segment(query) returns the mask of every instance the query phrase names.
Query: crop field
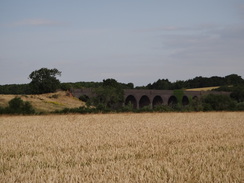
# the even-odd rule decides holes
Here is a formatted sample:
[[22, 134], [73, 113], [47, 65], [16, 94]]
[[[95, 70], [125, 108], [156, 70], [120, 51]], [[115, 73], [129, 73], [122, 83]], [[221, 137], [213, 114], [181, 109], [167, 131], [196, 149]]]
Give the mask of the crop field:
[[150, 113], [134, 114], [130, 113], [120, 114], [58, 115], [34, 116], [0, 116], [0, 183], [23, 182], [31, 182], [35, 183], [42, 182], [122, 182], [212, 182], [227, 183], [244, 182], [244, 113], [238, 112], [219, 112], [201, 113]]

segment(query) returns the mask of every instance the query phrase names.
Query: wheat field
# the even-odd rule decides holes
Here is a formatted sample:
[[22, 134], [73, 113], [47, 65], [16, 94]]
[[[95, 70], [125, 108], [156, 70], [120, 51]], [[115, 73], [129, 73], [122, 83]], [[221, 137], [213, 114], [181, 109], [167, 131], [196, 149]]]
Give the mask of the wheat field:
[[218, 112], [204, 113], [168, 113], [116, 114], [62, 115], [32, 116], [0, 116], [0, 183], [23, 182], [37, 183], [42, 182], [105, 182], [216, 182], [227, 183], [244, 182], [244, 113], [236, 112]]

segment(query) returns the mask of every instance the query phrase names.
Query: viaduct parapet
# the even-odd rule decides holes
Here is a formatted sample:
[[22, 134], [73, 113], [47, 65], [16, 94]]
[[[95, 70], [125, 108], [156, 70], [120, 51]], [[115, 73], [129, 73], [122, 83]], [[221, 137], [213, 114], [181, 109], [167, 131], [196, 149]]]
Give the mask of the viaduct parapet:
[[[190, 102], [192, 100], [201, 98], [203, 95], [212, 94], [230, 95], [230, 93], [229, 92], [207, 91], [186, 91], [178, 90], [180, 91], [174, 90], [156, 90], [136, 89], [125, 89], [124, 92], [124, 105], [128, 105], [131, 104], [136, 109], [142, 108], [146, 106], [153, 108], [160, 105], [173, 105], [179, 103], [183, 105], [188, 105]], [[82, 89], [71, 89], [71, 92], [73, 96], [78, 98], [82, 96], [85, 96], [89, 98], [95, 97], [96, 95], [92, 88], [84, 88]]]

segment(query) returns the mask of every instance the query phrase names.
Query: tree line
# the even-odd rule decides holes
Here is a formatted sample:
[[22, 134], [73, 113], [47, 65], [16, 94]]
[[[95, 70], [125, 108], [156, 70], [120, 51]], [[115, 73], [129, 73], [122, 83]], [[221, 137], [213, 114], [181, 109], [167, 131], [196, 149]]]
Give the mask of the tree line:
[[[28, 84], [14, 84], [0, 85], [0, 94], [37, 94], [54, 92], [58, 89], [65, 90], [69, 90], [72, 88], [98, 88], [103, 86], [103, 82], [67, 82], [61, 83], [57, 78], [57, 76], [61, 76], [61, 71], [56, 69], [52, 69], [42, 68], [42, 69], [34, 71], [29, 75], [29, 79], [32, 81]], [[232, 74], [224, 77], [215, 76], [211, 77], [205, 77], [199, 76], [185, 81], [183, 80], [178, 80], [175, 82], [171, 82], [167, 79], [159, 79], [152, 83], [150, 83], [145, 86], [137, 86], [135, 87], [133, 83], [118, 83], [122, 89], [145, 89], [168, 90], [173, 90], [195, 88], [209, 87], [218, 86], [222, 86], [217, 90], [226, 91], [230, 91], [234, 88], [231, 87], [244, 86], [244, 79], [240, 76], [236, 74]]]
[[[72, 88], [93, 88], [95, 93], [94, 97], [89, 99], [82, 95], [79, 99], [85, 101], [87, 107], [82, 107], [74, 109], [67, 109], [57, 112], [78, 112], [82, 113], [95, 112], [107, 112], [112, 111], [117, 112], [132, 111], [136, 112], [137, 111], [205, 111], [238, 110], [244, 110], [244, 81], [240, 76], [233, 74], [223, 77], [214, 76], [209, 78], [205, 77], [196, 77], [191, 80], [171, 82], [167, 79], [160, 79], [154, 83], [150, 83], [146, 86], [134, 87], [133, 83], [120, 83], [113, 79], [105, 79], [101, 82], [87, 82], [65, 83], [61, 83], [57, 78], [57, 76], [61, 76], [61, 72], [55, 68], [53, 69], [42, 68], [34, 71], [28, 76], [31, 81], [29, 84], [0, 85], [0, 94], [38, 94], [55, 92], [58, 89], [65, 90], [69, 90]], [[217, 89], [219, 91], [227, 91], [231, 92], [230, 96], [216, 95], [211, 94], [198, 100], [193, 100], [186, 106], [179, 103], [177, 105], [169, 106], [158, 106], [152, 110], [148, 107], [138, 110], [133, 108], [131, 105], [123, 106], [124, 98], [124, 89], [147, 89], [170, 90], [180, 90], [182, 91], [186, 88], [193, 88], [210, 87], [212, 86], [222, 86]], [[0, 108], [0, 112], [7, 113], [18, 113], [29, 114], [34, 113], [30, 103], [26, 103], [15, 97], [15, 99], [9, 103], [9, 107], [5, 108]]]
[[184, 89], [195, 88], [209, 87], [218, 86], [229, 86], [240, 85], [244, 85], [244, 81], [241, 76], [239, 76], [236, 74], [232, 74], [224, 77], [215, 76], [211, 77], [205, 77], [199, 76], [185, 81], [181, 80], [179, 80], [175, 82], [171, 82], [167, 79], [160, 79], [153, 83], [149, 83], [146, 87], [143, 88], [149, 89], [153, 89], [170, 90], [181, 89], [186, 88]]

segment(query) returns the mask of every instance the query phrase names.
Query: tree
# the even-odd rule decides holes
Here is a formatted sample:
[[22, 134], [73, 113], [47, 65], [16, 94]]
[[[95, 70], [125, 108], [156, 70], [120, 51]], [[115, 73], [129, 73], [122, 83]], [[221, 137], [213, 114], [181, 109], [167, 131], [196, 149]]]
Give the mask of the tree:
[[227, 85], [235, 85], [244, 84], [244, 81], [241, 76], [239, 76], [236, 74], [232, 74], [225, 77], [225, 78]]
[[233, 90], [230, 96], [232, 96], [230, 97], [234, 99], [238, 102], [244, 102], [244, 85], [240, 85], [233, 87]]
[[158, 80], [152, 84], [148, 84], [147, 87], [149, 89], [158, 89], [156, 90], [170, 89], [171, 85], [171, 82], [167, 79], [160, 79]]
[[41, 68], [40, 70], [36, 70], [32, 72], [29, 76], [29, 79], [33, 79], [32, 80], [29, 85], [32, 92], [32, 93], [37, 94], [55, 92], [60, 86], [60, 82], [56, 77], [56, 75], [61, 76], [61, 72], [55, 68], [53, 69]]
[[15, 97], [15, 98], [9, 101], [9, 107], [8, 107], [5, 109], [6, 113], [17, 114], [34, 114], [35, 112], [35, 111], [31, 104], [29, 103], [31, 102], [24, 102], [21, 98], [17, 97]]
[[213, 110], [216, 111], [233, 110], [235, 109], [235, 103], [230, 97], [226, 95], [210, 94], [203, 98], [203, 110], [205, 111], [209, 111]]
[[103, 80], [102, 86], [96, 89], [95, 91], [96, 97], [92, 98], [91, 104], [96, 106], [98, 110], [99, 109], [118, 109], [121, 107], [124, 100], [124, 91], [121, 85], [114, 79], [105, 79], [107, 80]]

